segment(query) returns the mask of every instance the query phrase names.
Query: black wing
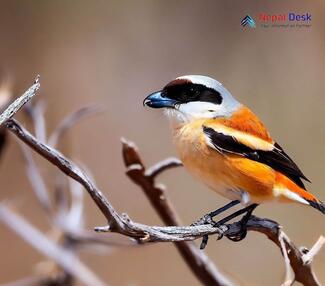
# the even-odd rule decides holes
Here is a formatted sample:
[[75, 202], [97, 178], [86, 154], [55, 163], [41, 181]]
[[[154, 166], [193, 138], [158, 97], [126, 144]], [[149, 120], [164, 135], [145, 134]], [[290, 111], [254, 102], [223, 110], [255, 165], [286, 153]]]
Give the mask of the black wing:
[[265, 164], [269, 166], [275, 170], [281, 172], [293, 181], [299, 186], [304, 189], [306, 189], [301, 179], [304, 179], [310, 182], [305, 176], [299, 168], [294, 162], [284, 151], [276, 142], [274, 145], [274, 149], [270, 151], [259, 150], [255, 150], [238, 141], [232, 136], [223, 134], [216, 131], [212, 128], [207, 127], [203, 125], [203, 131], [209, 138], [214, 147], [221, 153], [229, 153], [236, 154], [255, 161]]

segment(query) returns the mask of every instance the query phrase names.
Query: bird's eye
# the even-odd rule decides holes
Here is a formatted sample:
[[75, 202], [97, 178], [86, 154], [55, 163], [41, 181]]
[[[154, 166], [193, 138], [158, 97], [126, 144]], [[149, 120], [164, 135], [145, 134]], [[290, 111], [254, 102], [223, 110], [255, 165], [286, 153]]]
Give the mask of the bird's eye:
[[192, 99], [192, 100], [198, 97], [200, 93], [201, 92], [197, 89], [193, 87], [190, 87], [186, 93], [187, 97], [187, 99]]

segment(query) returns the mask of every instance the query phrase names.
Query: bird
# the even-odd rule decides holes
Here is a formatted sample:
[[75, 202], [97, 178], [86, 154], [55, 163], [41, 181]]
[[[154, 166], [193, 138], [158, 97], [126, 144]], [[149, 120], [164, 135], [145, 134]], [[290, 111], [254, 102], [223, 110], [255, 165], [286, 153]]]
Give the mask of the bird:
[[307, 191], [304, 181], [310, 182], [297, 165], [278, 143], [273, 139], [264, 124], [248, 107], [236, 100], [228, 90], [218, 81], [210, 77], [201, 75], [187, 75], [178, 77], [170, 82], [159, 91], [152, 93], [144, 99], [143, 105], [152, 108], [163, 108], [170, 121], [173, 139], [179, 156], [185, 168], [196, 178], [204, 183], [211, 189], [226, 198], [231, 199], [230, 203], [203, 217], [204, 223], [208, 223], [216, 215], [231, 207], [240, 203], [245, 207], [239, 214], [246, 212], [245, 222], [247, 222], [254, 209], [260, 204], [271, 201], [276, 202], [297, 203], [310, 206], [325, 214], [325, 205], [311, 193]]

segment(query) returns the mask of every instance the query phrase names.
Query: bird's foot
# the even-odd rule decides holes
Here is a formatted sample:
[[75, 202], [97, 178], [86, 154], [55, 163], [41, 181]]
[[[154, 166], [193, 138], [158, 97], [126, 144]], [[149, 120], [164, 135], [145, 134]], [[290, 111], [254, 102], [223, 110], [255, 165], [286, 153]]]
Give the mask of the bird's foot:
[[[215, 221], [214, 222], [213, 218], [211, 214], [207, 214], [205, 215], [197, 221], [191, 224], [191, 226], [208, 225], [208, 224], [213, 226], [216, 227], [220, 225]], [[201, 244], [200, 245], [200, 249], [203, 250], [207, 245], [209, 237], [208, 235], [204, 235], [202, 238]], [[222, 235], [223, 234], [219, 234], [218, 240], [221, 239]]]
[[240, 227], [240, 231], [238, 232], [234, 235], [227, 235], [227, 238], [232, 241], [234, 242], [238, 242], [244, 239], [247, 235], [247, 224], [243, 224], [242, 221], [238, 221], [240, 222], [236, 222], [238, 223]]
[[213, 226], [217, 226], [218, 223], [212, 219], [214, 218], [209, 214], [207, 214], [205, 215], [197, 221], [191, 224], [191, 226], [196, 226], [205, 225], [209, 224]]
[[235, 223], [239, 225], [240, 229], [235, 235], [229, 235], [226, 237], [232, 241], [237, 242], [238, 242], [244, 239], [247, 235], [247, 224], [249, 220], [252, 216], [252, 214], [251, 212], [247, 212], [238, 222]]
[[[232, 235], [227, 235], [227, 238], [235, 242], [243, 240], [247, 235], [247, 224], [252, 215], [254, 209], [259, 205], [253, 204], [238, 211], [224, 218], [217, 222], [213, 220], [213, 216], [214, 217], [224, 211], [225, 208], [229, 208], [229, 206], [233, 205], [238, 204], [238, 201], [234, 201], [224, 207], [219, 209], [204, 216], [196, 222], [190, 225], [193, 226], [204, 225], [209, 224], [215, 227], [220, 228], [226, 224], [226, 223], [242, 214], [246, 214], [236, 223], [239, 224], [240, 230], [236, 234]], [[208, 235], [204, 235], [201, 242], [200, 249], [204, 249], [206, 247], [208, 240]], [[220, 231], [219, 235], [218, 240], [222, 238], [224, 231]]]
[[209, 237], [208, 235], [204, 235], [202, 238], [201, 245], [200, 243], [200, 248], [201, 250], [205, 249], [205, 248], [207, 245]]
[[205, 215], [196, 222], [191, 225], [194, 226], [207, 224], [211, 224], [209, 225], [216, 226], [217, 224], [218, 223], [214, 221], [213, 218], [226, 211], [227, 210], [240, 203], [240, 201], [238, 200], [234, 200], [224, 206], [213, 211]]

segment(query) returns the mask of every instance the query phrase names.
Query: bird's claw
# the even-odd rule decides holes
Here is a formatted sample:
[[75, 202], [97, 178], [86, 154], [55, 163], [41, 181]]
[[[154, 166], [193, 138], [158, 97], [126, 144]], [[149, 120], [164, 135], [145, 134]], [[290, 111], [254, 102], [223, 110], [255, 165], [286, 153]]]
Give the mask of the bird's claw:
[[211, 215], [207, 214], [205, 215], [197, 221], [191, 224], [191, 226], [196, 226], [205, 225], [209, 224], [213, 226], [218, 226], [218, 223], [212, 219]]
[[247, 235], [247, 220], [245, 219], [241, 219], [241, 220], [237, 222], [240, 228], [240, 230], [234, 235], [228, 235], [227, 238], [232, 241], [234, 242], [238, 242], [244, 239]]
[[[211, 225], [214, 227], [219, 227], [219, 226], [218, 222], [214, 221], [211, 215], [209, 214], [207, 214], [205, 215], [197, 221], [191, 224], [191, 226], [195, 226], [206, 225], [210, 224]], [[207, 245], [209, 237], [208, 235], [204, 235], [201, 242], [200, 247], [201, 250], [205, 249], [205, 248]], [[218, 236], [217, 240], [220, 240], [223, 236], [223, 234], [221, 232]]]
[[208, 239], [209, 239], [208, 235], [204, 235], [202, 238], [201, 245], [200, 243], [200, 248], [201, 250], [205, 249], [206, 245], [207, 247]]

